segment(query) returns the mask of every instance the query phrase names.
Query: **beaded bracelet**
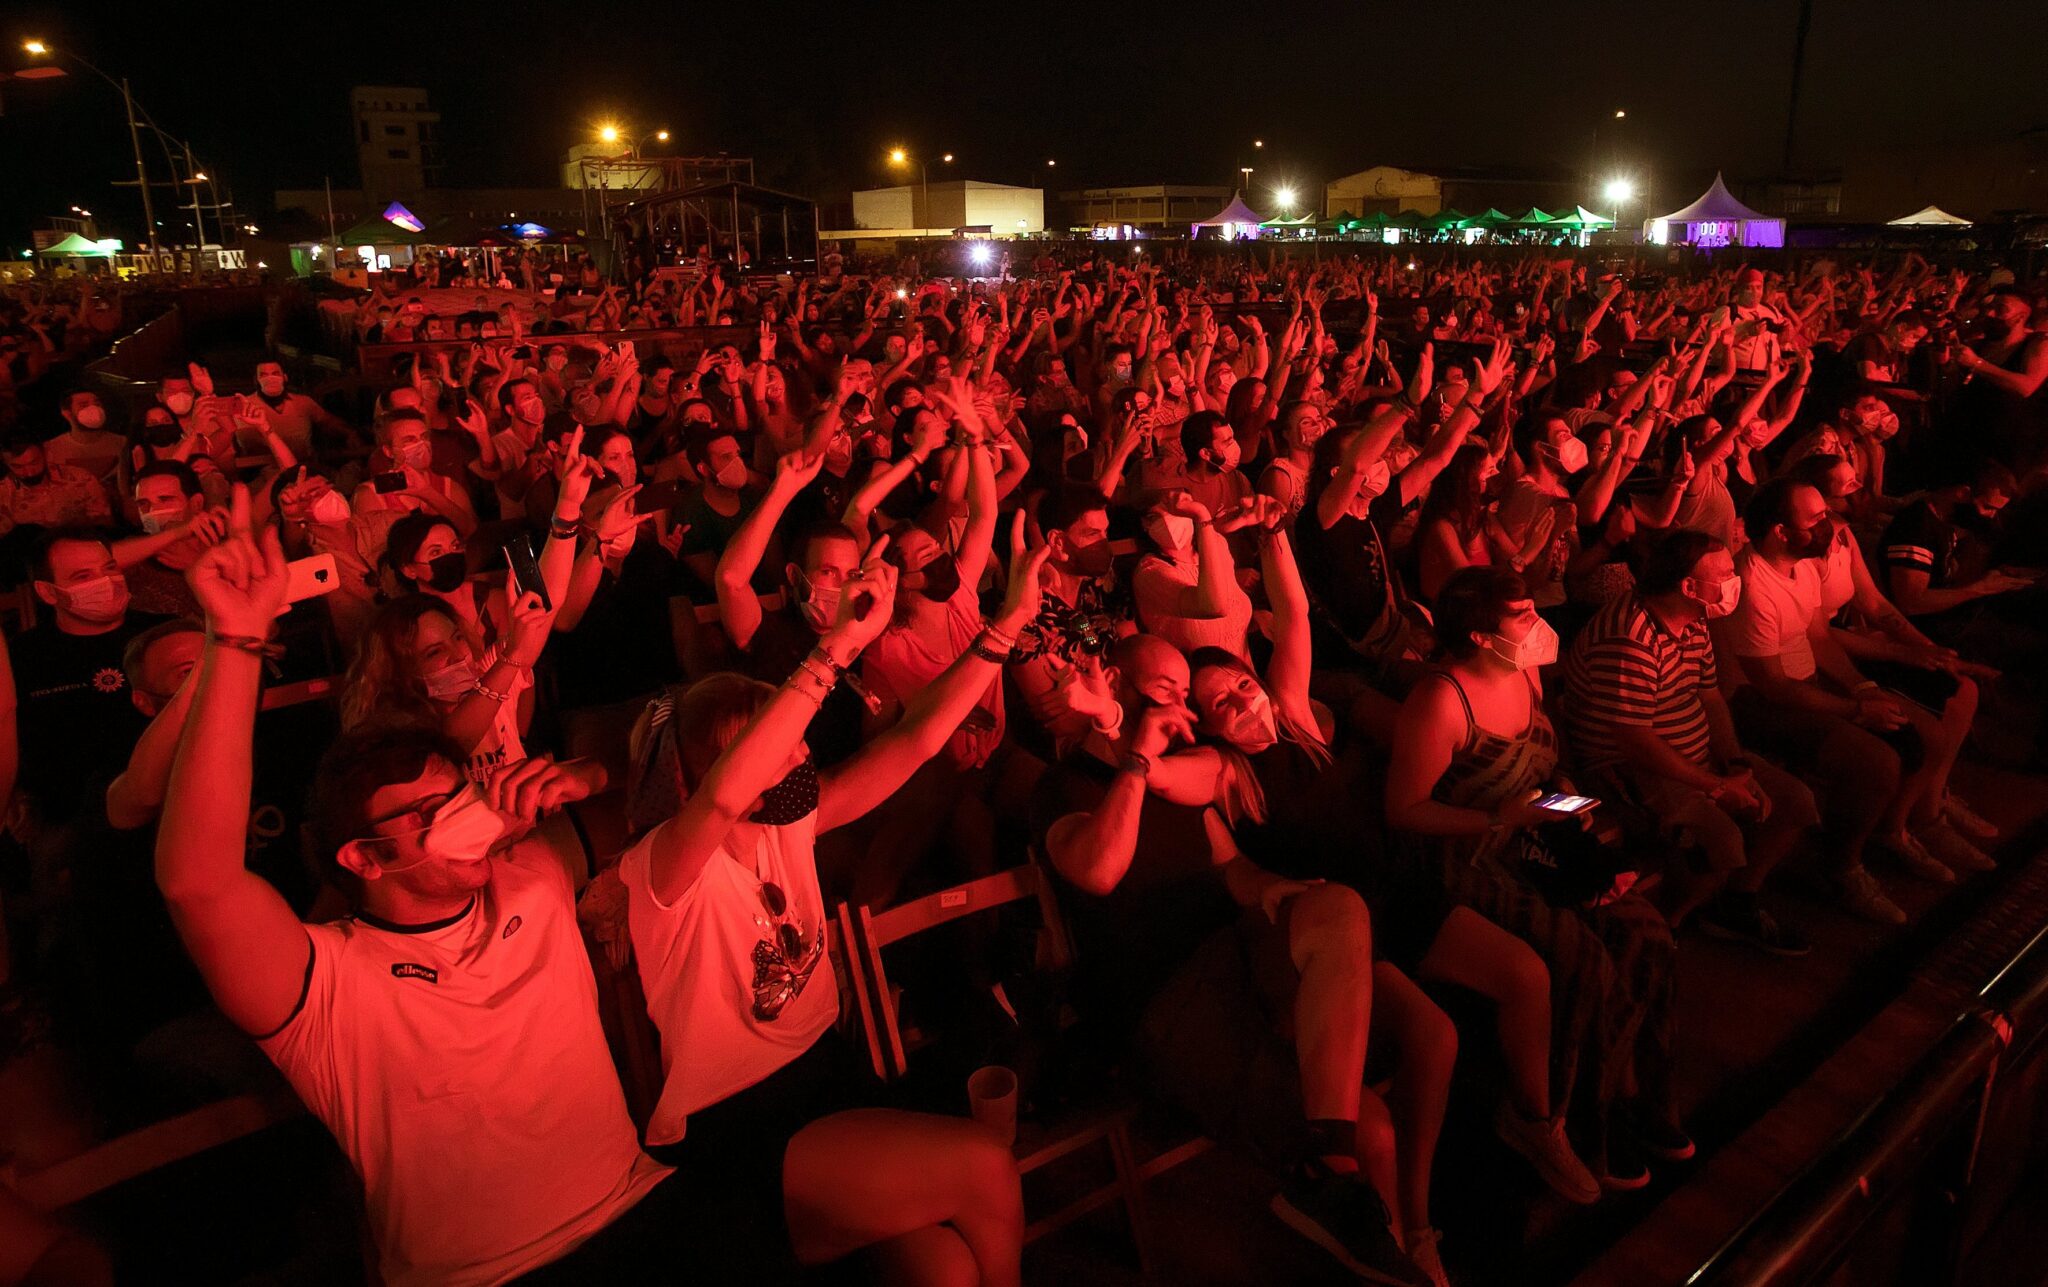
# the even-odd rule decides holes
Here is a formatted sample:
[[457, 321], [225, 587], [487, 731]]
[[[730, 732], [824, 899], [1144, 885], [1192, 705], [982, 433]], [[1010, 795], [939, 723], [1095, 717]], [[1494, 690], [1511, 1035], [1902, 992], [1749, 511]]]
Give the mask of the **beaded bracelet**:
[[838, 676], [828, 671], [821, 673], [808, 657], [799, 662], [796, 674], [791, 675], [793, 680], [797, 673], [808, 677], [817, 683], [828, 693], [835, 687], [838, 681]]
[[490, 688], [481, 680], [477, 680], [473, 688], [473, 692], [484, 696], [497, 704], [502, 705], [512, 700], [513, 694], [509, 691], [502, 691]]
[[974, 638], [968, 646], [968, 650], [981, 659], [999, 665], [1008, 663], [1010, 650], [1006, 648], [1002, 651], [997, 651], [988, 644], [985, 633]]

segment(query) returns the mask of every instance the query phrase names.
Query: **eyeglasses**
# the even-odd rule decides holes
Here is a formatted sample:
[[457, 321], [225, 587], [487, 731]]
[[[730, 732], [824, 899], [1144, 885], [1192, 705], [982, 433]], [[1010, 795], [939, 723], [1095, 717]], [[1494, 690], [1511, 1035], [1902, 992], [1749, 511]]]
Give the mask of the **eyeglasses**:
[[[454, 798], [469, 788], [465, 787], [419, 798], [401, 810], [368, 820], [364, 828], [366, 834], [358, 838], [359, 843], [400, 839], [408, 835], [424, 832], [431, 826], [434, 819]], [[408, 819], [412, 824], [406, 831], [395, 834], [377, 834], [375, 828]]]
[[770, 919], [755, 917], [757, 925], [772, 932], [757, 943], [752, 954], [754, 966], [752, 1015], [759, 1021], [773, 1021], [804, 990], [823, 955], [824, 937], [821, 927], [807, 940], [789, 912], [788, 899], [779, 885], [767, 880], [760, 887], [761, 902]]

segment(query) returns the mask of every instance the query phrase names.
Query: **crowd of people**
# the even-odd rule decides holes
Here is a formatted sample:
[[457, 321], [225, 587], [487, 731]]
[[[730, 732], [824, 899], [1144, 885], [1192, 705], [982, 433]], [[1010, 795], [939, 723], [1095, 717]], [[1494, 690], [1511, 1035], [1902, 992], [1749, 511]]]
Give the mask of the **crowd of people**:
[[[848, 986], [826, 942], [837, 901], [878, 909], [1025, 861], [1049, 871], [1075, 946], [1049, 1039], [1089, 1052], [1059, 1065], [1121, 1080], [1273, 1169], [1277, 1217], [1367, 1281], [1444, 1287], [1433, 1165], [1461, 1046], [1490, 1050], [1492, 1132], [1558, 1198], [1587, 1205], [1695, 1152], [1674, 1096], [1674, 998], [1695, 929], [1789, 960], [1810, 948], [1775, 888], [1798, 872], [1863, 921], [1902, 924], [1901, 882], [1955, 883], [1990, 869], [1998, 831], [1949, 786], [1963, 748], [2037, 767], [2048, 424], [2048, 298], [1996, 264], [1557, 260], [1542, 252], [1281, 255], [1155, 247], [1050, 251], [1001, 278], [939, 277], [902, 262], [813, 276], [607, 283], [578, 263], [518, 305], [438, 315], [403, 291], [367, 302], [361, 339], [407, 346], [396, 376], [352, 406], [308, 397], [287, 365], [170, 371], [131, 406], [80, 380], [19, 403], [0, 449], [0, 544], [25, 586], [4, 674], [9, 1081], [0, 1153], [29, 1168], [123, 1120], [283, 1076], [358, 1173], [386, 1283], [641, 1281], [651, 1265], [736, 1282], [862, 1254], [891, 1282], [1016, 1284], [1026, 1220], [1011, 1153], [967, 1118], [887, 1107], [838, 1020]], [[660, 1043], [660, 1093], [641, 1124], [630, 1117], [600, 1019], [593, 958], [633, 975]], [[962, 936], [905, 983], [935, 1029], [1019, 970], [997, 936]], [[103, 301], [0, 309], [4, 378], [25, 386]], [[30, 1249], [64, 1246], [62, 1229], [0, 1203]], [[650, 352], [617, 330], [721, 326]], [[625, 843], [586, 855], [587, 818], [608, 809]]]

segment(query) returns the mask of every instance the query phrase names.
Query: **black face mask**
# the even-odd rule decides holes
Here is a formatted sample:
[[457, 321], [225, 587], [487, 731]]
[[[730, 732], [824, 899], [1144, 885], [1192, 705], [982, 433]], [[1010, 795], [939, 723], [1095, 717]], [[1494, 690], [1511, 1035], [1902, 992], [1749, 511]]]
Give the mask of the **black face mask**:
[[1082, 545], [1069, 540], [1067, 562], [1073, 571], [1081, 576], [1093, 578], [1107, 574], [1112, 564], [1112, 553], [1107, 538]]
[[144, 440], [149, 446], [157, 448], [168, 448], [175, 447], [183, 436], [177, 424], [164, 424], [145, 427]]
[[958, 565], [950, 556], [940, 556], [924, 567], [923, 572], [924, 580], [918, 591], [929, 600], [940, 603], [949, 602], [959, 590], [961, 582]]
[[1998, 515], [1986, 515], [1972, 502], [1967, 500], [1957, 504], [1952, 514], [1952, 521], [1956, 526], [1975, 533], [1985, 533], [1995, 531], [1999, 523]]
[[425, 582], [427, 587], [441, 593], [451, 593], [461, 585], [466, 575], [466, 556], [460, 552], [448, 552], [427, 561], [428, 575]]
[[47, 480], [47, 469], [32, 475], [22, 475], [16, 476], [16, 480], [20, 485], [32, 487], [39, 486]]
[[764, 793], [760, 804], [750, 820], [769, 826], [785, 826], [795, 823], [816, 812], [819, 806], [819, 781], [815, 761], [808, 757]]

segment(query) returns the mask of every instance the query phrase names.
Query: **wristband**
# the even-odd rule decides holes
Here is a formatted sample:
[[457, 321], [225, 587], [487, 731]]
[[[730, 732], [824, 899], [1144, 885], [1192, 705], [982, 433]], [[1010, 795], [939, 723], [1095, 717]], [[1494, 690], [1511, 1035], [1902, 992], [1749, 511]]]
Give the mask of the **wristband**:
[[839, 677], [829, 669], [821, 672], [810, 659], [806, 658], [798, 664], [797, 671], [791, 675], [792, 682], [800, 675], [812, 679], [828, 692], [836, 686]]
[[968, 651], [986, 661], [999, 665], [1006, 664], [1009, 659], [1009, 650], [1006, 646], [1001, 652], [990, 646], [985, 634], [976, 637], [968, 646]]
[[216, 633], [208, 631], [208, 642], [261, 657], [269, 657], [274, 654], [274, 650], [267, 637]]
[[1107, 722], [1094, 722], [1091, 727], [1106, 739], [1113, 741], [1121, 732], [1125, 719], [1121, 704], [1112, 706]]
[[1142, 778], [1148, 777], [1152, 767], [1152, 759], [1141, 752], [1131, 751], [1126, 754], [1119, 771], [1135, 773]]
[[812, 650], [804, 660], [808, 663], [816, 663], [824, 667], [832, 677], [832, 682], [836, 683], [838, 678], [846, 673], [846, 667], [838, 663], [821, 644]]

